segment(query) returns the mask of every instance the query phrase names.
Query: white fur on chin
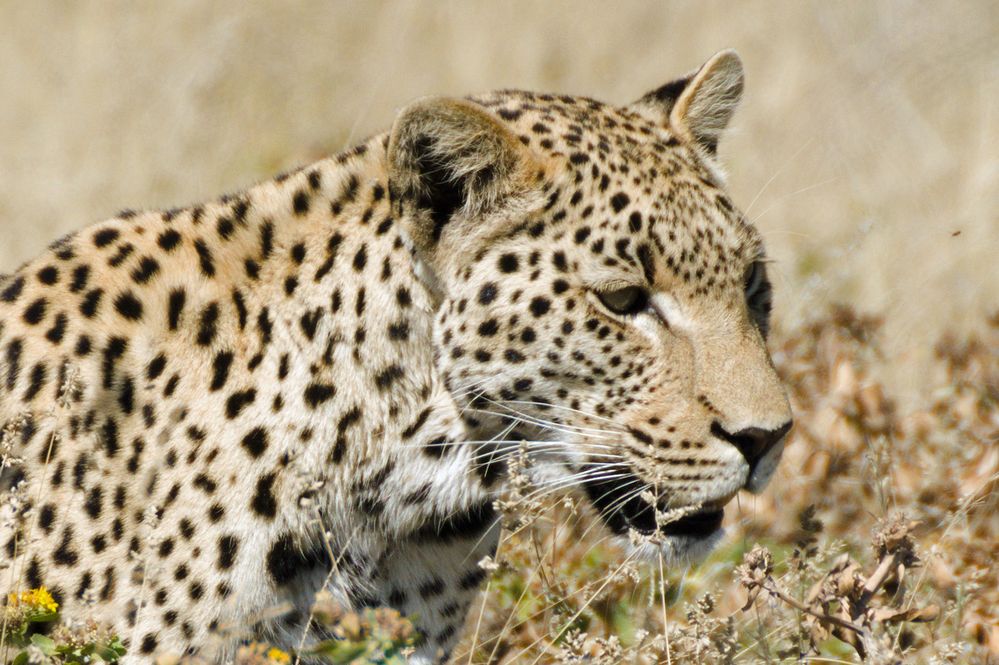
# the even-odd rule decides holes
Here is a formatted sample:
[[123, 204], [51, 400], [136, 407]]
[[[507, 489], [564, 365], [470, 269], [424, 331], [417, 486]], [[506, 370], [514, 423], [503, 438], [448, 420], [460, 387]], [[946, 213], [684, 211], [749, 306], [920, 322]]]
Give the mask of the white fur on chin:
[[628, 550], [629, 556], [635, 556], [642, 561], [657, 562], [662, 555], [665, 564], [671, 566], [684, 566], [696, 564], [706, 558], [720, 542], [725, 534], [724, 529], [720, 528], [706, 537], [682, 536], [658, 536], [654, 538], [643, 537], [634, 541], [628, 540]]

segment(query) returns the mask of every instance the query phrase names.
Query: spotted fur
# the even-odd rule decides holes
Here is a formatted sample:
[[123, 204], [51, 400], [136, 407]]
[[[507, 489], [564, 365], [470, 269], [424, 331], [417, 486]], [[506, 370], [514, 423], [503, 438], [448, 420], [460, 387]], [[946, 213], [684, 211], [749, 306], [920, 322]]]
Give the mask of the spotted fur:
[[[114, 624], [137, 663], [163, 651], [221, 658], [241, 639], [258, 636], [296, 647], [307, 627], [309, 600], [323, 586], [347, 606], [390, 605], [415, 616], [424, 637], [415, 662], [436, 662], [451, 650], [483, 573], [476, 565], [498, 542], [494, 497], [502, 482], [504, 455], [526, 441], [540, 468], [583, 487], [612, 531], [651, 533], [659, 549], [674, 557], [695, 556], [716, 540], [721, 507], [742, 487], [761, 491], [775, 466], [791, 417], [764, 347], [769, 298], [761, 240], [726, 194], [714, 151], [742, 90], [742, 68], [728, 51], [625, 108], [585, 98], [507, 91], [466, 99], [427, 99], [402, 110], [391, 131], [351, 150], [210, 203], [181, 209], [124, 213], [64, 238], [0, 283], [0, 411], [10, 452], [24, 462], [2, 469], [0, 489], [17, 491], [24, 503], [8, 508], [0, 527], [0, 579], [15, 589], [47, 584], [69, 617], [89, 616]], [[694, 513], [675, 523], [657, 524], [655, 510], [681, 507]], [[638, 497], [641, 489], [655, 493], [658, 507]]]

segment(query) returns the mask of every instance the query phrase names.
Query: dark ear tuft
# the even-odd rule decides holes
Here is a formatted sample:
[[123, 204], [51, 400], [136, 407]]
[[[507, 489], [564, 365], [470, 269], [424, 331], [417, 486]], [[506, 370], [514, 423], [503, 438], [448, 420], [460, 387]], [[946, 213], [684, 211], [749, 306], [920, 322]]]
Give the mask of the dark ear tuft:
[[729, 123], [740, 100], [744, 82], [743, 64], [735, 51], [727, 50], [716, 54], [694, 73], [665, 85], [641, 98], [635, 105], [658, 112], [668, 123], [670, 128], [678, 137], [695, 142], [711, 153], [716, 151], [718, 142], [723, 131]]
[[415, 204], [418, 208], [428, 211], [433, 225], [432, 240], [439, 240], [443, 227], [464, 203], [465, 199], [464, 184], [455, 178], [440, 155], [435, 152], [432, 139], [425, 134], [417, 138], [413, 146], [413, 167], [419, 175], [420, 181], [415, 194]]
[[660, 113], [664, 118], [668, 118], [670, 112], [683, 91], [688, 86], [696, 71], [686, 76], [669, 82], [643, 96], [636, 104], [651, 108]]
[[521, 183], [531, 161], [527, 150], [503, 123], [482, 107], [469, 101], [443, 98], [419, 101], [402, 110], [394, 125], [388, 147], [390, 190], [395, 197], [408, 232], [418, 247], [432, 248], [439, 242], [459, 212], [466, 223], [474, 223], [475, 217], [495, 210]]

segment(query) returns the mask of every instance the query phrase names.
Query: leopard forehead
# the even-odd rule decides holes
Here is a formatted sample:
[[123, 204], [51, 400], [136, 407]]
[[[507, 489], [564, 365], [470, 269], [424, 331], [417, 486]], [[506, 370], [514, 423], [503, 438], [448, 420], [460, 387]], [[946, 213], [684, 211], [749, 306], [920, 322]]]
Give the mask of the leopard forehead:
[[[515, 132], [520, 143], [542, 156], [547, 166], [544, 206], [502, 233], [507, 238], [516, 237], [521, 245], [535, 244], [542, 251], [571, 236], [564, 248], [571, 268], [594, 270], [608, 278], [635, 269], [654, 287], [670, 291], [674, 296], [694, 299], [731, 290], [740, 291], [748, 264], [764, 256], [762, 237], [735, 207], [726, 190], [724, 176], [716, 160], [688, 142], [680, 140], [661, 119], [639, 107], [618, 107], [585, 97], [506, 90], [470, 98], [497, 115]], [[475, 258], [483, 259], [489, 251], [483, 247]]]

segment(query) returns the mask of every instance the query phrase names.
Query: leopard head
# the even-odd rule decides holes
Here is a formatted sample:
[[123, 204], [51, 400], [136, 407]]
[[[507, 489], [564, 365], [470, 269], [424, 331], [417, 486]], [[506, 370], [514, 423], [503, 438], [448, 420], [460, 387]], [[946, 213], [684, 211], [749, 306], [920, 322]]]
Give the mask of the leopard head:
[[467, 99], [428, 99], [402, 110], [391, 134], [387, 158], [392, 200], [423, 277], [439, 296], [433, 336], [438, 367], [458, 406], [467, 412], [470, 435], [483, 458], [525, 447], [534, 458], [542, 489], [580, 485], [612, 531], [647, 535], [645, 546], [675, 558], [698, 557], [718, 540], [724, 507], [741, 489], [762, 492], [776, 468], [792, 421], [788, 401], [765, 346], [771, 295], [762, 238], [729, 198], [716, 156], [718, 140], [736, 108], [743, 88], [743, 68], [735, 52], [720, 52], [694, 72], [650, 92], [629, 106], [617, 107], [580, 97], [504, 91]]

